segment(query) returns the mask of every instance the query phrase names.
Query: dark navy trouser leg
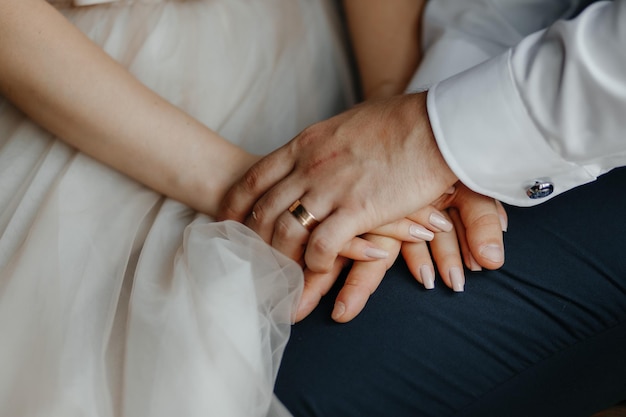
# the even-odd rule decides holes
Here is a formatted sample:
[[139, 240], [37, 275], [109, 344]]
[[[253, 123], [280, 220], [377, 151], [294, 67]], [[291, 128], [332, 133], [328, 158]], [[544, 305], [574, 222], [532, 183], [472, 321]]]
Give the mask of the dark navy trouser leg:
[[465, 293], [455, 294], [439, 281], [436, 290], [426, 291], [413, 280], [402, 261], [396, 262], [362, 313], [351, 324], [336, 324], [329, 319], [336, 288], [305, 321], [294, 326], [278, 377], [275, 393], [296, 416], [374, 416], [491, 417], [540, 416], [588, 417], [594, 412], [626, 398], [626, 168], [605, 175], [594, 183], [575, 189], [535, 208], [508, 207], [509, 229], [505, 236], [506, 264], [499, 271], [467, 272]]

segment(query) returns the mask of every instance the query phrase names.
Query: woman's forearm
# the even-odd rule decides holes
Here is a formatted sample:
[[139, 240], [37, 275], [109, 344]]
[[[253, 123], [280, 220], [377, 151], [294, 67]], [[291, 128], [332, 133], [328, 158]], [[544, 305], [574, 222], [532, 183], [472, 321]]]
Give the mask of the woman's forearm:
[[4, 0], [0, 5], [0, 93], [43, 127], [78, 149], [158, 191], [183, 202], [198, 210], [213, 214], [227, 188], [256, 158], [230, 143], [147, 88], [93, 43], [51, 6], [42, 0]]
[[353, 50], [360, 76], [363, 98], [368, 99], [387, 96], [403, 92], [417, 67], [420, 57], [420, 37], [421, 17], [425, 0], [344, 0], [344, 7]]

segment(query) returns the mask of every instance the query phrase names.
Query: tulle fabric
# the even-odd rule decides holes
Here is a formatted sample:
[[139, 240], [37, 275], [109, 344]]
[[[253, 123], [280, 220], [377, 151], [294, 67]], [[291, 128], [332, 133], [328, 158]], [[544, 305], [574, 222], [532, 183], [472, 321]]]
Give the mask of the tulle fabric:
[[[302, 283], [301, 271], [297, 265], [270, 248], [244, 226], [231, 222], [218, 223], [154, 192], [63, 144], [0, 98], [0, 400], [0, 415], [7, 416], [282, 416], [290, 415], [271, 393]], [[76, 25], [150, 87], [232, 141], [255, 153], [268, 153], [308, 125], [346, 107], [352, 100], [347, 64], [334, 10], [328, 2], [285, 0], [205, 0], [120, 2], [75, 8], [65, 2], [54, 4]]]

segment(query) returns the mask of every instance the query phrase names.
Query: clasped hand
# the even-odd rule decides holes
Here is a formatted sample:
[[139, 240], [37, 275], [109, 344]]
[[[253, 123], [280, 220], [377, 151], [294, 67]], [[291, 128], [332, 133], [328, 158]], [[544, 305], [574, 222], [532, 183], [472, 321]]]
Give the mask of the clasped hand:
[[[355, 261], [336, 300], [333, 318], [342, 322], [349, 321], [359, 313], [401, 250], [412, 274], [427, 287], [431, 287], [435, 269], [425, 242], [429, 239], [433, 258], [445, 284], [457, 291], [462, 291], [464, 282], [461, 255], [468, 268], [499, 268], [504, 260], [502, 237], [506, 216], [502, 207], [491, 199], [474, 193], [459, 183], [439, 151], [428, 120], [424, 93], [365, 102], [337, 116], [307, 128], [289, 143], [259, 161], [231, 188], [223, 202], [219, 218], [244, 222], [274, 247], [301, 263], [305, 268], [305, 287], [296, 318], [300, 320], [309, 314], [332, 285], [348, 258]], [[287, 210], [296, 199], [321, 222], [311, 233]], [[446, 194], [454, 184], [454, 192]]]

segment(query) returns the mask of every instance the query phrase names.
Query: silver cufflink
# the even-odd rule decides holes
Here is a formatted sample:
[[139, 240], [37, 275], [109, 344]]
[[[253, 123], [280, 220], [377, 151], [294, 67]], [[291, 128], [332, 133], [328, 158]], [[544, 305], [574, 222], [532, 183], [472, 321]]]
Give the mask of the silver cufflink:
[[553, 193], [554, 189], [553, 183], [546, 181], [535, 181], [534, 185], [530, 186], [526, 191], [527, 196], [532, 199], [538, 199], [546, 197]]

